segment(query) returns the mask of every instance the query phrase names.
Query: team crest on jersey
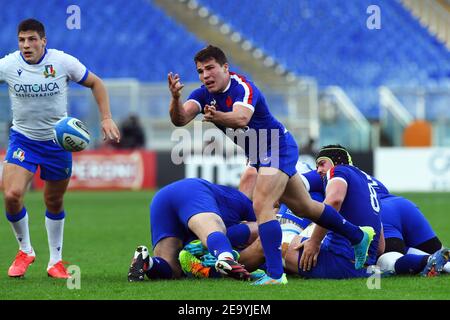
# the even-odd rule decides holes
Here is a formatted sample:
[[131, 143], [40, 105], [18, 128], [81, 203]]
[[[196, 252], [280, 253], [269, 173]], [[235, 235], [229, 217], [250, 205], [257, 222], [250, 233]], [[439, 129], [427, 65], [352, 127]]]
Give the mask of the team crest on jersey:
[[25, 158], [25, 153], [22, 149], [18, 148], [15, 152], [14, 150], [13, 157], [14, 159], [18, 159], [21, 162], [23, 162]]
[[211, 106], [215, 106], [217, 103], [215, 99], [213, 99], [210, 103], [209, 105]]
[[50, 77], [48, 76], [55, 77], [56, 73], [55, 68], [54, 70], [53, 65], [45, 65], [44, 75], [46, 79], [47, 78]]
[[226, 100], [226, 104], [228, 108], [231, 108], [233, 103], [232, 99], [229, 95]]

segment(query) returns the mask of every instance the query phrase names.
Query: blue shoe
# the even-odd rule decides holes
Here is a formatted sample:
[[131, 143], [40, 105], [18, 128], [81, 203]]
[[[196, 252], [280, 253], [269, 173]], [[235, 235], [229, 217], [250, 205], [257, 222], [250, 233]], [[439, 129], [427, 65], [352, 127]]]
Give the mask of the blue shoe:
[[373, 228], [368, 226], [364, 226], [366, 227], [360, 227], [364, 234], [363, 238], [359, 244], [353, 246], [355, 255], [355, 269], [362, 269], [366, 261], [368, 254], [368, 250], [373, 239], [376, 233], [375, 232]]
[[446, 248], [444, 248], [439, 250], [433, 254], [428, 258], [428, 260], [427, 264], [424, 269], [421, 273], [422, 276], [431, 277], [437, 276], [438, 275], [442, 272], [445, 265], [449, 260], [450, 258], [450, 249]]
[[265, 271], [261, 269], [258, 269], [250, 273], [250, 279], [253, 280], [257, 280], [265, 276], [266, 275]]
[[200, 258], [202, 264], [207, 267], [214, 267], [217, 260], [217, 258], [210, 253], [206, 254], [201, 257]]
[[[217, 258], [210, 253], [207, 253], [199, 258], [204, 266], [211, 267], [215, 266], [215, 264], [217, 260]], [[235, 261], [238, 261], [240, 257], [240, 254], [235, 250], [233, 250], [232, 253]]]
[[274, 279], [269, 276], [266, 274], [262, 277], [251, 284], [252, 285], [286, 285], [288, 282], [286, 276], [287, 275], [283, 273], [283, 275], [278, 279]]
[[185, 250], [197, 257], [203, 256], [204, 255], [208, 253], [208, 249], [207, 248], [203, 246], [202, 242], [199, 240], [193, 240], [184, 247], [183, 250]]

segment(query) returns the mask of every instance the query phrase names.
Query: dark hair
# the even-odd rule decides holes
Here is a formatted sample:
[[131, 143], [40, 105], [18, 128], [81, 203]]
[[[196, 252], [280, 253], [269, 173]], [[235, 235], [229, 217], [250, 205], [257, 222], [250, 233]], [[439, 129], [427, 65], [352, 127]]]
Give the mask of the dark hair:
[[322, 159], [328, 159], [335, 165], [345, 164], [348, 165], [352, 165], [352, 159], [349, 153], [346, 148], [338, 144], [334, 144], [336, 145], [329, 145], [322, 147], [318, 154], [316, 158], [316, 162], [317, 162]]
[[194, 58], [195, 63], [199, 62], [203, 62], [207, 61], [211, 59], [215, 59], [222, 67], [225, 63], [228, 63], [226, 56], [223, 51], [219, 48], [211, 45], [209, 45], [205, 48], [204, 48], [198, 52], [196, 54]]
[[17, 33], [19, 34], [20, 32], [27, 31], [36, 31], [41, 38], [45, 37], [45, 28], [43, 24], [39, 21], [35, 19], [30, 18], [30, 19], [23, 20], [18, 26], [18, 30]]

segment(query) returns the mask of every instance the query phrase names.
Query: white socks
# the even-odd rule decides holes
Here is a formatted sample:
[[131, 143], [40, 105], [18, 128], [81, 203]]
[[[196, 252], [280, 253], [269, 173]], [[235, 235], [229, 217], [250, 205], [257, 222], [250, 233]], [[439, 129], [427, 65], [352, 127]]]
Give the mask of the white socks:
[[[64, 226], [64, 220], [65, 222], [64, 214], [61, 216], [64, 218], [56, 220], [48, 217], [52, 215], [47, 212], [46, 215], [45, 222], [48, 238], [49, 249], [50, 255], [50, 259], [48, 265], [49, 268], [62, 259], [63, 236]], [[56, 217], [57, 215], [53, 215]]]
[[28, 221], [28, 215], [25, 210], [25, 216], [19, 220], [14, 222], [9, 219], [15, 216], [7, 214], [8, 219], [11, 225], [19, 245], [19, 249], [29, 255], [35, 256], [34, 250], [31, 245], [29, 230]]

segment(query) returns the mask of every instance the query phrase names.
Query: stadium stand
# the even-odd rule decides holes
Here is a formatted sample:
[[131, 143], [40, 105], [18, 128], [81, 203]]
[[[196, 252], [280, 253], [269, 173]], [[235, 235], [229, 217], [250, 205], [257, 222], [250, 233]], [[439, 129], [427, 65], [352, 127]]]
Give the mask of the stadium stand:
[[69, 4], [62, 1], [17, 0], [10, 3], [8, 10], [0, 10], [0, 18], [2, 29], [0, 36], [0, 57], [8, 53], [17, 50], [16, 29], [18, 22], [29, 17], [33, 17], [42, 21], [46, 27], [49, 48], [57, 48], [75, 56], [102, 77], [107, 78], [135, 78], [142, 81], [166, 81], [167, 70], [175, 70], [183, 75], [185, 81], [194, 81], [198, 79], [193, 64], [192, 57], [204, 44], [150, 1], [141, 0], [129, 1], [125, 0], [109, 1], [98, 1], [80, 0], [75, 2], [81, 8], [81, 29], [70, 30], [64, 26], [69, 15], [66, 11]]
[[[445, 46], [434, 37], [397, 1], [380, 0], [342, 1], [338, 4], [325, 0], [285, 1], [261, 0], [256, 7], [252, 1], [231, 0], [226, 2], [199, 0], [200, 3], [208, 8], [255, 45], [297, 74], [315, 77], [321, 86], [334, 85], [342, 86], [355, 103], [368, 118], [375, 119], [379, 116], [377, 87], [381, 85], [392, 86], [437, 86], [450, 84], [450, 56]], [[369, 6], [374, 4], [381, 6], [381, 29], [369, 30], [365, 24], [369, 15], [366, 11]]]

